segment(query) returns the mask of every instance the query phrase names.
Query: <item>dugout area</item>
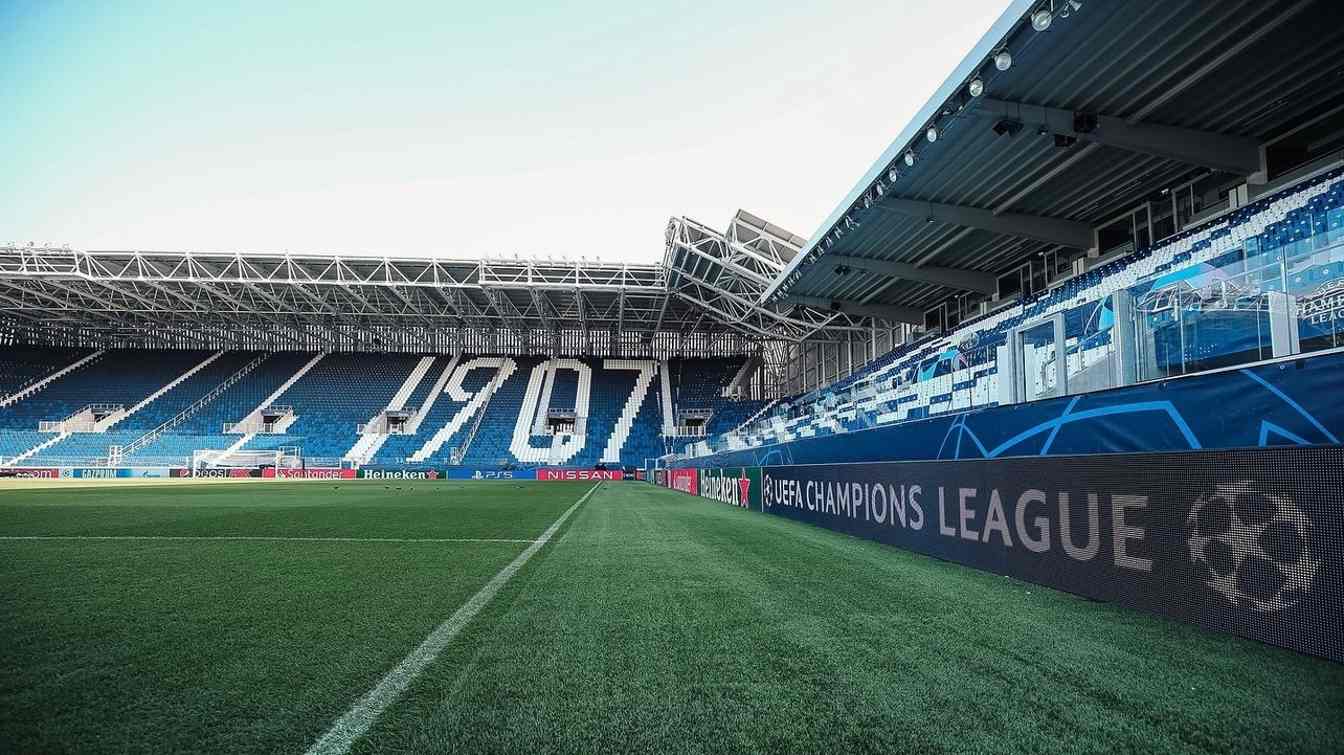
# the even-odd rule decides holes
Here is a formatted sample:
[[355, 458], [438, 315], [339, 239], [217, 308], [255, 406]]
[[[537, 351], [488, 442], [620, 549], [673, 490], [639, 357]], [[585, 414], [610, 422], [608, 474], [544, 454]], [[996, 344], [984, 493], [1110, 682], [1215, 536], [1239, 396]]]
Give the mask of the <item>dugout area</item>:
[[526, 751], [812, 752], [819, 751], [1329, 751], [1343, 732], [1344, 666], [1006, 578], [789, 520], [637, 483], [603, 483], [578, 506], [590, 483], [332, 482], [34, 487], [0, 491], [0, 751], [212, 751], [305, 752], [344, 712], [572, 508], [571, 513], [353, 743], [353, 752]]

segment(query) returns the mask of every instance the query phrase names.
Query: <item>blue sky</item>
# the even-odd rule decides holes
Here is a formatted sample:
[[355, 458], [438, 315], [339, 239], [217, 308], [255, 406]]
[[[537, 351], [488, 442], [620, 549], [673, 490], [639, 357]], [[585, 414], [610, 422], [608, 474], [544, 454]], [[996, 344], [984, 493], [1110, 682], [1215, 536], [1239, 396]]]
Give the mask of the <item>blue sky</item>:
[[67, 244], [88, 249], [278, 250], [462, 257], [524, 255], [650, 261], [660, 257], [666, 220], [680, 214], [720, 228], [739, 206], [808, 237], [997, 17], [1006, 0], [933, 3], [827, 1], [699, 3], [601, 1], [543, 4], [505, 0], [487, 3], [79, 2], [0, 0], [0, 167], [0, 241]]

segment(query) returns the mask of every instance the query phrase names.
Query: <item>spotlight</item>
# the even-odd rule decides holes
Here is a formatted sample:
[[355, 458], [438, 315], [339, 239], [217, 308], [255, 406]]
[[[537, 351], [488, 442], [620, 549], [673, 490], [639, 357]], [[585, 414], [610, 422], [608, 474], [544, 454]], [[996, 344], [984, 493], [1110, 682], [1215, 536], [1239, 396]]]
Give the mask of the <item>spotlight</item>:
[[977, 77], [970, 82], [968, 86], [968, 91], [972, 97], [978, 97], [982, 95], [984, 90], [984, 83], [981, 79]]
[[904, 162], [908, 167], [912, 167], [915, 163], [916, 158], [913, 151], [907, 151], [904, 156]]
[[993, 59], [996, 68], [1000, 71], [1007, 71], [1011, 66], [1013, 61], [1011, 53], [1007, 49], [1003, 49], [996, 53]]
[[936, 142], [939, 134], [937, 128], [934, 126], [930, 126], [926, 131], [926, 136], [927, 140], [931, 143]]
[[1050, 27], [1053, 17], [1049, 9], [1045, 8], [1041, 8], [1031, 15], [1031, 21], [1033, 29], [1039, 32], [1045, 31]]
[[1023, 126], [1022, 122], [1010, 119], [1004, 119], [995, 122], [992, 128], [995, 134], [999, 136], [1014, 136], [1022, 130]]
[[895, 183], [899, 177], [899, 171], [894, 167], [889, 169], [887, 176], [890, 183]]
[[865, 195], [863, 199], [863, 205], [865, 209], [871, 208], [872, 204], [872, 200], [870, 195]]
[[1062, 5], [1059, 11], [1059, 16], [1062, 18], [1068, 18], [1072, 12], [1080, 10], [1082, 6], [1082, 3], [1075, 0], [1066, 0]]

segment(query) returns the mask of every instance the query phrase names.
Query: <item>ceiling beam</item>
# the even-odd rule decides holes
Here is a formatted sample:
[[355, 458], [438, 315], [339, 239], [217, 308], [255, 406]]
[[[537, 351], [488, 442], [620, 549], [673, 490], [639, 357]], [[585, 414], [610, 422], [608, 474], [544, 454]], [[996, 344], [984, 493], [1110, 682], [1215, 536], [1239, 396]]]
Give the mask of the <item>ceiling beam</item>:
[[1123, 118], [1099, 114], [1088, 114], [1063, 109], [981, 97], [974, 112], [985, 117], [1013, 119], [1031, 128], [1046, 128], [1052, 133], [1106, 146], [1161, 157], [1242, 176], [1258, 178], [1263, 171], [1259, 141], [1250, 138], [1192, 129], [1127, 121]]
[[988, 294], [997, 292], [997, 283], [994, 275], [977, 271], [935, 266], [917, 266], [913, 264], [842, 255], [826, 255], [818, 263], [861, 270], [888, 277], [940, 285], [951, 288]]
[[993, 210], [896, 198], [884, 198], [874, 207], [913, 217], [939, 221], [948, 224], [979, 229], [1005, 235], [1019, 236], [1053, 244], [1087, 250], [1094, 245], [1093, 227], [1085, 223], [1056, 218], [1010, 213], [995, 214]]
[[924, 325], [924, 312], [915, 308], [892, 305], [864, 304], [858, 302], [828, 299], [823, 297], [792, 295], [787, 297], [787, 301], [816, 308], [845, 314], [855, 317], [869, 317], [892, 321]]

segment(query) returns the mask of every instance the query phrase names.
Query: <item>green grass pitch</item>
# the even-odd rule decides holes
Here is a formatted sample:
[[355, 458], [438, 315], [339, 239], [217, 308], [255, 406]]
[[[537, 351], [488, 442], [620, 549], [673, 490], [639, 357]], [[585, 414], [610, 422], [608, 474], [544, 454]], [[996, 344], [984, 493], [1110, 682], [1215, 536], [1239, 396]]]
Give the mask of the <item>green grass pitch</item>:
[[[604, 483], [502, 588], [355, 743], [354, 752], [1103, 752], [1338, 752], [1344, 745], [1344, 667], [780, 519], [636, 483]], [[428, 635], [523, 551], [590, 488], [584, 483], [334, 482], [15, 488], [0, 490], [0, 752], [302, 752]]]

